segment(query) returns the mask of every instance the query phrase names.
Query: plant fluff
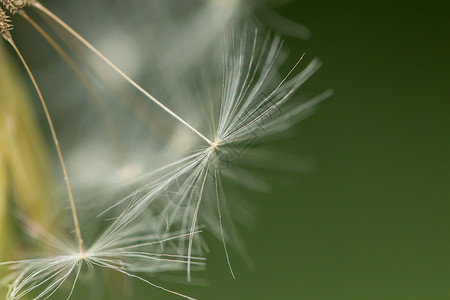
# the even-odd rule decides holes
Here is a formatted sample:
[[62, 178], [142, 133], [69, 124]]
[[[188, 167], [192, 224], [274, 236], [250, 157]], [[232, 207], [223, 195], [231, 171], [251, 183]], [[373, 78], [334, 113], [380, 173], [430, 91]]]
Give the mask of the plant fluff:
[[[6, 299], [47, 299], [55, 295], [63, 295], [68, 299], [72, 296], [84, 269], [103, 269], [143, 281], [152, 286], [188, 299], [193, 298], [153, 283], [148, 277], [164, 272], [185, 271], [189, 282], [194, 272], [203, 269], [206, 246], [200, 231], [208, 230], [221, 240], [230, 271], [234, 275], [227, 248], [243, 249], [234, 225], [238, 201], [227, 198], [226, 178], [248, 185], [253, 179], [239, 169], [238, 162], [245, 159], [243, 153], [268, 137], [277, 137], [302, 119], [320, 102], [330, 96], [330, 90], [305, 101], [298, 100], [295, 93], [321, 67], [318, 59], [306, 60], [305, 55], [296, 55], [297, 63], [286, 68], [287, 54], [281, 36], [265, 31], [258, 22], [247, 18], [258, 5], [256, 1], [236, 1], [210, 0], [200, 4], [195, 1], [153, 0], [147, 3], [167, 26], [165, 31], [149, 35], [149, 50], [156, 54], [149, 59], [148, 69], [155, 68], [155, 75], [148, 84], [138, 71], [132, 76], [140, 79], [141, 85], [67, 24], [37, 0], [0, 0], [0, 33], [11, 46], [24, 67], [36, 91], [50, 131], [65, 192], [56, 206], [58, 230], [49, 230], [24, 212], [12, 212], [18, 216], [18, 223], [34, 246], [23, 256], [11, 261], [0, 262], [0, 269], [7, 270], [0, 283], [8, 287]], [[30, 68], [13, 38], [13, 20], [20, 17], [25, 19], [53, 48], [78, 78], [80, 85], [91, 100], [90, 104], [78, 107], [75, 118], [72, 105], [68, 116], [58, 118], [58, 114], [51, 114], [52, 100], [47, 103]], [[102, 62], [110, 74], [116, 74], [122, 84], [111, 84], [106, 77], [102, 83], [112, 90], [116, 98], [102, 94], [88, 73], [91, 66], [81, 67], [64, 46], [26, 13], [32, 9], [37, 10], [50, 24], [65, 32], [90, 54], [82, 56], [86, 60], [95, 59]], [[82, 142], [72, 142], [73, 146], [63, 151], [65, 136], [73, 137], [74, 124], [68, 124], [70, 119], [82, 119], [83, 114], [96, 116]], [[267, 14], [286, 32], [298, 29], [298, 35], [306, 35], [307, 31], [299, 25], [272, 13]], [[138, 92], [124, 99], [121, 95], [123, 82]], [[71, 223], [62, 208], [68, 204], [70, 208]], [[189, 12], [180, 18], [183, 7]], [[158, 94], [149, 93], [144, 85]], [[86, 174], [95, 174], [85, 181]], [[75, 186], [69, 179], [75, 177]], [[65, 153], [70, 153], [67, 163]], [[100, 82], [104, 73], [99, 72]]]

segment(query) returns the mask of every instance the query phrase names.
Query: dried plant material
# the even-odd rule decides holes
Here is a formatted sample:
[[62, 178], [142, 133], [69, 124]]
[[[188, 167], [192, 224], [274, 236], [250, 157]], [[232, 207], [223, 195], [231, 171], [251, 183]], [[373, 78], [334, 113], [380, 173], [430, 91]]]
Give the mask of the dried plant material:
[[9, 17], [4, 10], [0, 7], [0, 34], [2, 34], [2, 35], [7, 32], [13, 28], [13, 26]]
[[27, 0], [1, 0], [1, 2], [7, 11], [8, 11], [12, 14], [14, 14], [20, 9], [26, 6], [28, 2]]

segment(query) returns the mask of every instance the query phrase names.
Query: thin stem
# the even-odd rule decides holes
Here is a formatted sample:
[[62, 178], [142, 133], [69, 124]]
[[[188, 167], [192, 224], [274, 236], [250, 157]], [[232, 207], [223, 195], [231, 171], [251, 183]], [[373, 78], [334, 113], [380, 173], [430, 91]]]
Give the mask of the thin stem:
[[68, 194], [70, 204], [75, 227], [76, 234], [78, 241], [80, 255], [84, 255], [83, 240], [82, 240], [80, 228], [75, 205], [72, 191], [62, 153], [53, 123], [49, 113], [48, 109], [41, 92], [33, 75], [29, 67], [13, 40], [9, 32], [7, 32], [2, 35], [11, 45], [14, 49], [24, 66], [28, 74], [37, 93], [40, 100], [45, 113], [48, 124], [50, 128], [54, 144], [57, 152], [64, 178]]
[[215, 189], [217, 202], [217, 206], [219, 219], [220, 230], [222, 241], [224, 248], [226, 258], [229, 269], [234, 280], [236, 278], [232, 268], [230, 259], [226, 243], [223, 225], [222, 219], [222, 215], [220, 206], [219, 182], [220, 178], [219, 178], [217, 170], [214, 173]]
[[39, 10], [49, 17], [61, 26], [77, 39], [81, 42], [90, 50], [108, 65], [116, 72], [122, 77], [126, 80], [139, 91], [165, 111], [187, 127], [192, 131], [211, 145], [213, 145], [213, 142], [207, 138], [183, 119], [171, 110], [150, 94], [138, 84], [116, 66], [108, 59], [102, 54], [92, 45], [62, 20], [47, 9], [43, 5], [38, 2], [34, 2], [30, 4]]
[[17, 12], [28, 21], [39, 33], [54, 49], [61, 57], [66, 63], [74, 73], [81, 83], [86, 91], [90, 96], [97, 110], [104, 127], [110, 139], [115, 146], [118, 150], [119, 154], [119, 158], [122, 159], [125, 151], [122, 146], [116, 133], [115, 127], [114, 123], [106, 111], [107, 110], [101, 98], [97, 94], [94, 90], [89, 82], [84, 76], [81, 71], [76, 64], [62, 48], [58, 45], [54, 39], [47, 34], [41, 26], [40, 26], [32, 19], [22, 10]]

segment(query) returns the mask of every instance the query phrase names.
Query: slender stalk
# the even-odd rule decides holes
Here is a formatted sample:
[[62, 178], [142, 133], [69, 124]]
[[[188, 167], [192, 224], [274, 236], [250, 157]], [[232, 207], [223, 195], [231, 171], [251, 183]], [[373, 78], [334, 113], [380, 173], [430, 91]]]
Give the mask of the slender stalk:
[[133, 86], [144, 95], [173, 117], [183, 124], [200, 137], [211, 145], [215, 144], [184, 120], [154, 97], [150, 94], [138, 84], [122, 71], [86, 40], [68, 25], [37, 1], [30, 4], [35, 7], [53, 20], [66, 30], [72, 35], [86, 46], [90, 50], [108, 65], [116, 72]]
[[116, 133], [114, 123], [106, 111], [107, 110], [101, 98], [97, 94], [76, 64], [63, 49], [59, 46], [55, 40], [46, 33], [44, 29], [40, 26], [22, 10], [17, 12], [30, 23], [39, 33], [54, 49], [61, 57], [75, 74], [92, 100], [97, 110], [104, 127], [110, 139], [115, 146], [118, 150], [119, 154], [119, 158], [122, 159], [125, 151], [122, 146]]
[[217, 204], [218, 213], [220, 229], [221, 236], [227, 262], [230, 271], [233, 278], [233, 279], [237, 279], [233, 271], [226, 243], [224, 231], [223, 227], [222, 216], [220, 205], [219, 181], [220, 180], [217, 169], [216, 171], [215, 169], [214, 174], [215, 188]]
[[9, 32], [7, 32], [2, 35], [11, 45], [20, 59], [26, 70], [38, 95], [40, 101], [45, 113], [48, 124], [50, 128], [54, 144], [57, 152], [64, 178], [68, 194], [70, 204], [75, 227], [76, 234], [80, 253], [80, 257], [84, 255], [83, 240], [81, 234], [80, 228], [73, 195], [66, 167], [55, 129], [46, 104], [43, 97], [41, 92], [33, 75], [28, 65], [13, 40]]

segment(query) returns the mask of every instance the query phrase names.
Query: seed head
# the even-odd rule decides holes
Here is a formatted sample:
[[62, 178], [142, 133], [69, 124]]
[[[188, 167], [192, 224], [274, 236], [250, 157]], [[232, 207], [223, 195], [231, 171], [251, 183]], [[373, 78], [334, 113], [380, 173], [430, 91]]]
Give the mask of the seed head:
[[7, 32], [13, 28], [13, 26], [9, 17], [4, 10], [0, 7], [0, 34], [2, 34], [2, 35]]
[[14, 14], [20, 9], [24, 7], [28, 4], [28, 1], [26, 0], [0, 0], [3, 5], [7, 11], [8, 11], [12, 14]]

